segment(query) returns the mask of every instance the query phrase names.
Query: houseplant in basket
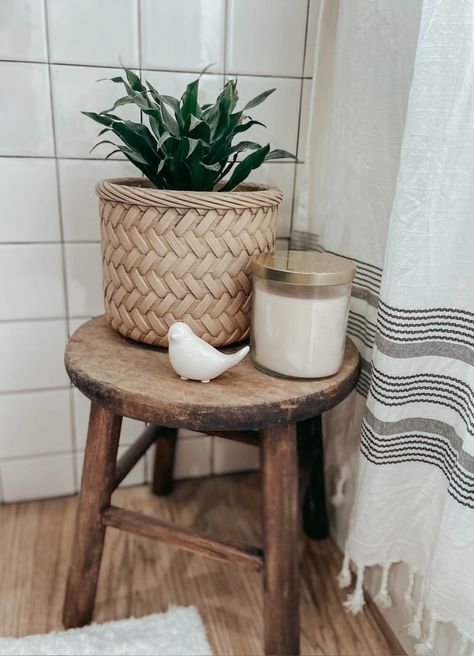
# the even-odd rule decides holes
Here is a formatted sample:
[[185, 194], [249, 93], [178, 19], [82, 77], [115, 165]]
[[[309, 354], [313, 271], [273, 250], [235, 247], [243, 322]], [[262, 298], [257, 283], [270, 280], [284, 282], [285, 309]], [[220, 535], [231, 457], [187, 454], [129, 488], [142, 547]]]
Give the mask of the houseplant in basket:
[[[180, 100], [160, 93], [148, 82], [143, 83], [135, 73], [125, 68], [125, 77], [114, 77], [111, 81], [125, 85], [126, 95], [119, 98], [111, 109], [99, 113], [83, 112], [104, 127], [99, 134], [118, 137], [120, 144], [106, 139], [96, 143], [114, 146], [112, 153], [121, 151], [145, 177], [103, 180], [96, 188], [100, 201], [103, 271], [106, 315], [112, 327], [123, 335], [145, 343], [166, 346], [168, 327], [175, 321], [184, 321], [199, 335], [215, 346], [222, 346], [244, 339], [248, 335], [251, 287], [249, 262], [254, 254], [274, 249], [277, 210], [283, 196], [278, 189], [243, 182], [250, 172], [267, 160], [293, 156], [286, 152], [248, 141], [238, 141], [239, 135], [257, 123], [245, 113], [264, 101], [273, 90], [263, 92], [240, 110], [236, 109], [238, 97], [236, 80], [227, 82], [214, 104], [200, 106], [198, 98], [199, 79], [189, 84]], [[148, 125], [121, 119], [115, 111], [126, 104], [137, 105]]]

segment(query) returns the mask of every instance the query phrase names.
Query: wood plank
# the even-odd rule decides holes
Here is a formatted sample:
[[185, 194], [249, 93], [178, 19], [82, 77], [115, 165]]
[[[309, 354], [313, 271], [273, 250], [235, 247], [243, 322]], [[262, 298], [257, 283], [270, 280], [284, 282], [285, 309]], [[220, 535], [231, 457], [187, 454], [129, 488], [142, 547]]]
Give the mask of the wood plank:
[[249, 545], [241, 545], [203, 535], [191, 529], [172, 525], [156, 518], [122, 508], [112, 506], [103, 511], [103, 525], [130, 532], [143, 537], [159, 540], [173, 546], [211, 558], [231, 563], [250, 570], [261, 571], [263, 563], [262, 549]]
[[[229, 566], [219, 561], [203, 558], [121, 531], [107, 531], [94, 616], [96, 622], [166, 611], [170, 604], [197, 606], [203, 618], [214, 653], [229, 656], [256, 656], [262, 654], [262, 601], [261, 574]], [[0, 506], [0, 634], [17, 636], [62, 629], [61, 616], [66, 577], [73, 538], [77, 496], [67, 498]], [[394, 648], [368, 606], [357, 618], [347, 614], [342, 605], [347, 592], [338, 588], [336, 578], [341, 566], [341, 555], [331, 540], [315, 542], [305, 538], [302, 543], [302, 560], [300, 572], [301, 653], [310, 656], [330, 656], [345, 654], [353, 656], [385, 656], [403, 654], [398, 648]], [[260, 520], [260, 476], [256, 473], [177, 482], [173, 494], [168, 497], [155, 497], [148, 487], [121, 488], [114, 493], [113, 502], [131, 509], [159, 516], [167, 521], [194, 526], [199, 530], [209, 532], [218, 524], [227, 538], [237, 541], [257, 544], [261, 541]]]

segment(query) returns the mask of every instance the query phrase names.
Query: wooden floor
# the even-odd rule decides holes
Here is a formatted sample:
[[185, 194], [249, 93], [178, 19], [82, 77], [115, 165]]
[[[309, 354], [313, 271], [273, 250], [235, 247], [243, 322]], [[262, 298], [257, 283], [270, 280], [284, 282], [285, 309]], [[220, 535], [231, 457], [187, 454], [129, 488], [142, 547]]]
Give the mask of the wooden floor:
[[[95, 622], [165, 611], [169, 604], [196, 605], [201, 612], [215, 656], [262, 654], [262, 600], [260, 575], [198, 556], [187, 554], [161, 544], [108, 529], [96, 607]], [[73, 498], [0, 506], [0, 635], [23, 635], [61, 629], [60, 619], [77, 499]], [[302, 542], [301, 593], [301, 650], [303, 655], [376, 656], [402, 653], [397, 643], [384, 628], [371, 604], [365, 613], [357, 617], [346, 614], [342, 606], [346, 592], [338, 589], [335, 579], [340, 568], [341, 557], [331, 541], [314, 542], [304, 538]], [[259, 515], [259, 479], [256, 473], [178, 483], [172, 495], [166, 499], [153, 497], [146, 486], [118, 490], [114, 495], [115, 504], [157, 515], [165, 519], [223, 536], [260, 544]]]

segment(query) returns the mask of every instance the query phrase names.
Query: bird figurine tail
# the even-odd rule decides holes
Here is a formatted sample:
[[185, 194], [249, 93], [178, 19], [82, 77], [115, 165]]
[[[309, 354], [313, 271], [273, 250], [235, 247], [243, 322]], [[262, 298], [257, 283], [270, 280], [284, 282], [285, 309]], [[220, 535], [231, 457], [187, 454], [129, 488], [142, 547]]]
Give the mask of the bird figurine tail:
[[228, 356], [229, 360], [230, 366], [234, 366], [243, 360], [250, 350], [250, 346], [246, 346], [241, 349], [235, 353]]

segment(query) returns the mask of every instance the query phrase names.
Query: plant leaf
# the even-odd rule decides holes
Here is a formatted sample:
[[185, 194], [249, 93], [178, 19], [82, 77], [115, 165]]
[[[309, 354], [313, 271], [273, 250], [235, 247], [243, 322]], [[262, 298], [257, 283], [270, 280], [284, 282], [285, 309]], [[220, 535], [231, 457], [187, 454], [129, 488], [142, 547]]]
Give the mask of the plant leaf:
[[269, 90], [268, 90], [261, 93], [248, 102], [245, 106], [243, 110], [244, 111], [255, 107], [259, 105], [270, 95], [277, 89], [274, 88]]
[[114, 122], [113, 127], [114, 132], [119, 136], [126, 146], [135, 150], [145, 159], [150, 167], [154, 169], [158, 166], [158, 157], [156, 149], [156, 140], [146, 126], [128, 121], [122, 122]]
[[117, 146], [117, 144], [109, 140], [102, 140], [98, 142], [90, 149], [89, 153], [91, 153], [99, 146], [105, 144], [114, 145], [112, 146]]
[[269, 152], [265, 159], [265, 161], [285, 158], [290, 159], [296, 159], [295, 155], [292, 154], [285, 150], [279, 149], [274, 149]]
[[270, 145], [269, 144], [256, 150], [243, 159], [234, 169], [230, 178], [220, 191], [229, 191], [235, 187], [247, 177], [253, 169], [258, 168], [263, 162], [270, 149]]
[[261, 122], [257, 120], [250, 120], [245, 123], [242, 123], [236, 126], [234, 130], [234, 134], [240, 133], [245, 131], [251, 128], [252, 126], [257, 125], [261, 126], [265, 128], [266, 128], [266, 125]]
[[179, 101], [171, 96], [167, 95], [161, 95], [149, 81], [146, 82], [150, 93], [152, 97], [159, 107], [163, 107], [163, 104], [167, 104], [172, 108], [174, 112], [174, 116], [180, 132], [183, 131], [184, 122], [181, 116], [180, 109], [180, 105]]
[[160, 132], [167, 131], [173, 136], [178, 137], [180, 136], [180, 129], [176, 121], [170, 114], [166, 108], [162, 103], [158, 109], [152, 109], [148, 108], [142, 110], [145, 114], [155, 119], [160, 127]]
[[202, 162], [201, 161], [201, 166], [210, 171], [219, 171], [221, 167], [220, 166], [218, 163], [212, 164], [209, 165]]
[[201, 140], [197, 139], [189, 138], [188, 136], [187, 140], [188, 144], [188, 148], [187, 159], [192, 155], [196, 148], [196, 147], [202, 143]]
[[119, 148], [117, 148], [109, 153], [105, 158], [106, 160], [110, 158], [110, 157], [116, 153], [117, 153], [121, 152]]
[[86, 116], [99, 123], [108, 127], [112, 126], [115, 120], [109, 116], [104, 114], [100, 114], [93, 112], [88, 112], [82, 111], [81, 113]]
[[187, 85], [186, 89], [182, 97], [180, 106], [181, 108], [181, 115], [184, 122], [192, 114], [198, 117], [201, 113], [198, 102], [199, 78]]
[[172, 135], [168, 132], [164, 132], [159, 138], [157, 142], [156, 149], [158, 152], [164, 144], [168, 139], [172, 138]]
[[101, 111], [100, 114], [108, 114], [116, 109], [121, 106], [135, 103], [134, 97], [132, 96], [127, 95], [117, 99], [112, 107]]
[[149, 163], [137, 150], [123, 146], [119, 145], [118, 147], [121, 152], [127, 156], [131, 160], [135, 163], [136, 162], [146, 165]]
[[262, 147], [261, 146], [261, 145], [255, 142], [247, 141], [242, 141], [235, 145], [230, 148], [228, 152], [231, 154], [241, 152], [248, 149], [254, 150]]
[[171, 96], [167, 95], [160, 95], [161, 100], [167, 104], [172, 107], [175, 113], [180, 111], [180, 106], [179, 101], [175, 98]]
[[129, 69], [128, 68], [124, 68], [127, 78], [129, 84], [131, 88], [135, 91], [145, 91], [145, 87], [142, 84], [140, 79], [138, 75]]
[[[246, 111], [261, 104], [275, 89], [264, 91], [248, 102], [242, 110], [236, 111], [238, 101], [237, 80], [228, 80], [219, 93], [214, 103], [199, 105], [199, 85], [202, 74], [190, 83], [180, 99], [167, 95], [161, 95], [150, 82], [141, 80], [137, 73], [125, 67], [123, 75], [111, 78], [112, 82], [124, 85], [126, 95], [118, 97], [111, 108], [100, 113], [82, 112], [101, 126], [99, 137], [111, 131], [120, 142], [108, 141], [111, 136], [97, 142], [91, 152], [100, 145], [110, 144], [114, 149], [107, 157], [120, 152], [131, 162], [158, 188], [204, 190], [213, 190], [218, 181], [230, 178], [224, 183], [223, 190], [233, 189], [264, 161], [283, 158], [294, 158], [288, 151], [276, 149], [271, 151], [269, 145], [263, 147], [254, 141], [238, 140], [238, 135], [258, 125], [264, 127], [263, 123], [247, 115]], [[115, 110], [132, 104], [139, 108], [146, 118], [139, 122], [125, 120], [115, 114]], [[244, 153], [241, 162], [237, 161], [239, 153]]]

